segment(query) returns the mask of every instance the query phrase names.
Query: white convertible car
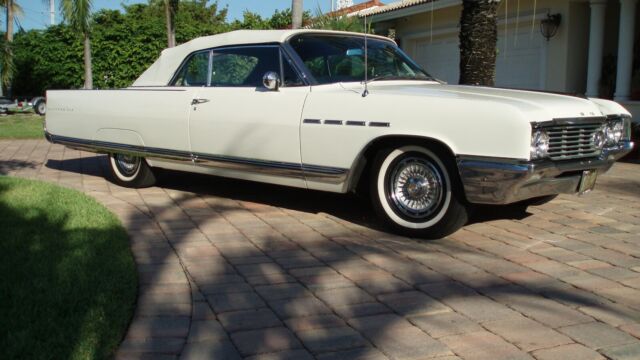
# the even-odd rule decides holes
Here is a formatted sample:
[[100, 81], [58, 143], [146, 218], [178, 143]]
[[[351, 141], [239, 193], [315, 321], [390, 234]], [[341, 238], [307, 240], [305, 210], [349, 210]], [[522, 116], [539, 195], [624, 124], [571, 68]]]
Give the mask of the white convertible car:
[[465, 224], [468, 210], [473, 204], [538, 204], [560, 193], [578, 194], [592, 190], [597, 176], [610, 168], [615, 161], [633, 148], [630, 139], [630, 114], [616, 102], [546, 93], [483, 87], [447, 85], [431, 77], [387, 38], [351, 33], [308, 30], [240, 31], [200, 38], [162, 52], [162, 56], [127, 89], [47, 91], [46, 130], [47, 140], [74, 148], [109, 154], [114, 181], [127, 187], [145, 187], [154, 184], [153, 168], [165, 168], [340, 193], [363, 189], [369, 192], [377, 214], [396, 231], [414, 236], [430, 238], [445, 236]]

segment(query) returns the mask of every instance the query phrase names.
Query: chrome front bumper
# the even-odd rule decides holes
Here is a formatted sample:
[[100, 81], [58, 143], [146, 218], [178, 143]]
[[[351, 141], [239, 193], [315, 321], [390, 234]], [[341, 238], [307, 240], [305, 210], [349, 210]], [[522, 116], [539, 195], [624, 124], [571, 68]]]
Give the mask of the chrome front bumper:
[[464, 156], [458, 157], [457, 163], [467, 200], [472, 203], [483, 204], [508, 204], [536, 197], [559, 194], [576, 194], [581, 180], [582, 172], [586, 170], [596, 170], [599, 175], [609, 170], [615, 161], [627, 154], [633, 149], [633, 142], [625, 142], [616, 148], [605, 150], [600, 157], [588, 159], [563, 161], [552, 161], [548, 160], [530, 162], [507, 159]]

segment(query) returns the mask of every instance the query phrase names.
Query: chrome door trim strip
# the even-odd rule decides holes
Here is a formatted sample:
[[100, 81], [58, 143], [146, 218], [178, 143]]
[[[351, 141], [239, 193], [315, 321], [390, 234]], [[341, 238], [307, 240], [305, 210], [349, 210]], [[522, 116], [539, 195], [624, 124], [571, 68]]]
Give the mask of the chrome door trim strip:
[[303, 179], [319, 182], [335, 184], [340, 184], [345, 182], [348, 176], [350, 170], [341, 168], [313, 165], [271, 161], [252, 159], [233, 157], [229, 156], [194, 153], [194, 161], [196, 165], [220, 169], [248, 172], [256, 173], [264, 175]]
[[232, 157], [226, 156], [205, 154], [199, 153], [194, 153], [194, 161], [196, 165], [221, 169], [240, 171], [248, 171], [266, 175], [278, 176], [305, 179], [301, 166], [298, 164], [257, 160]]
[[198, 153], [192, 153], [188, 151], [183, 151], [122, 144], [82, 139], [55, 135], [45, 132], [46, 139], [51, 143], [64, 145], [71, 148], [90, 152], [107, 153], [117, 153], [164, 160], [184, 162], [192, 162], [198, 166], [229, 170], [258, 173], [265, 175], [304, 179], [311, 181], [335, 184], [344, 183], [349, 176], [349, 169], [333, 167], [262, 160]]
[[119, 153], [129, 155], [144, 157], [152, 157], [162, 159], [186, 161], [191, 162], [191, 153], [187, 151], [172, 150], [140, 146], [90, 140], [61, 136], [51, 134], [46, 131], [45, 136], [49, 142], [56, 144], [60, 144], [74, 149], [92, 152], [105, 153]]

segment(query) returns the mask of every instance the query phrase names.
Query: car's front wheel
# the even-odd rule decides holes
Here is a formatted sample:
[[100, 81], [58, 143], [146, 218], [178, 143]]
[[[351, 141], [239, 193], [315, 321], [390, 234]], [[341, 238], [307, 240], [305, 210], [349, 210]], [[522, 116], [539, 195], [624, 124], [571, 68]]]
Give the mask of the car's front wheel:
[[421, 146], [410, 145], [402, 147], [380, 151], [374, 160], [371, 184], [371, 194], [375, 211], [395, 231], [414, 237], [429, 238], [441, 238], [454, 232], [464, 225], [468, 219], [467, 211], [454, 164], [447, 159], [445, 155]]
[[131, 155], [119, 154], [109, 154], [109, 160], [111, 173], [114, 180], [117, 184], [126, 187], [137, 188], [141, 188], [153, 186], [157, 180], [152, 170], [143, 158]]

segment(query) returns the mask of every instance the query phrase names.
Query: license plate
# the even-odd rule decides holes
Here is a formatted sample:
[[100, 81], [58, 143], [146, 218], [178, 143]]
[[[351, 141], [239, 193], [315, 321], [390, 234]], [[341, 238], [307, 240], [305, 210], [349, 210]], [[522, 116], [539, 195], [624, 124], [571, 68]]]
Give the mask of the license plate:
[[580, 195], [588, 192], [594, 189], [596, 183], [597, 175], [597, 171], [595, 170], [585, 170], [587, 171], [583, 171], [578, 191]]

